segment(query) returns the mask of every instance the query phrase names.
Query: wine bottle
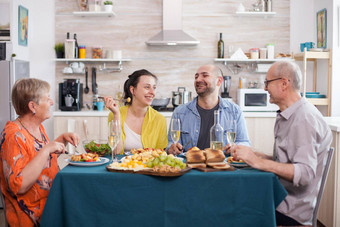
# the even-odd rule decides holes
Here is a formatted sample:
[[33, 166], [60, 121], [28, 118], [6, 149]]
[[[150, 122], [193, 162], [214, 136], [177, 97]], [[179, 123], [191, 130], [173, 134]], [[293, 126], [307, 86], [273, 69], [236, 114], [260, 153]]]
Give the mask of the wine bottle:
[[223, 150], [223, 135], [224, 131], [222, 126], [220, 125], [219, 114], [219, 110], [215, 110], [214, 113], [214, 125], [211, 127], [210, 132], [210, 148], [213, 149], [219, 150]]
[[218, 42], [218, 58], [224, 58], [224, 43], [222, 39], [222, 33], [220, 33], [220, 40]]
[[79, 46], [78, 46], [76, 34], [74, 34], [75, 46], [75, 54], [74, 58], [79, 58]]

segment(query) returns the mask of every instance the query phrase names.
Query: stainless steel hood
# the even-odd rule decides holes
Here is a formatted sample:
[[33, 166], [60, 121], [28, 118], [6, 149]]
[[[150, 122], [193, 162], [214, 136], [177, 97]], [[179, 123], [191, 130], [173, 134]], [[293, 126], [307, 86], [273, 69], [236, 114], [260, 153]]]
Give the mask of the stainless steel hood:
[[182, 0], [163, 0], [163, 30], [147, 41], [146, 42], [147, 45], [161, 45], [165, 46], [176, 45], [196, 45], [200, 43], [200, 42], [182, 30]]

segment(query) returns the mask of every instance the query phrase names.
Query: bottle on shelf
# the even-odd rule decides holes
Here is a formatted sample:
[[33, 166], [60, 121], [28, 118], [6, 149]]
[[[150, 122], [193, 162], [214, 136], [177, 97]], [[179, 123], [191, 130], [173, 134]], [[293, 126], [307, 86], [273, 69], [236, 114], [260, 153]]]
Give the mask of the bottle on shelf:
[[214, 125], [211, 127], [210, 132], [210, 148], [213, 149], [223, 150], [223, 135], [224, 131], [222, 126], [220, 124], [219, 114], [219, 110], [215, 110], [214, 113]]
[[272, 10], [272, 0], [267, 0], [266, 6], [266, 10], [267, 12], [271, 12]]
[[224, 43], [222, 39], [222, 33], [220, 33], [220, 38], [218, 42], [218, 56], [216, 57], [220, 58], [224, 58]]
[[70, 39], [70, 35], [68, 31], [67, 33], [67, 37], [66, 38], [64, 48], [65, 46], [65, 58], [68, 59], [73, 59], [75, 55], [75, 41], [74, 39]]
[[79, 48], [77, 40], [77, 38], [76, 34], [74, 34], [75, 46], [75, 53], [74, 58], [79, 58]]

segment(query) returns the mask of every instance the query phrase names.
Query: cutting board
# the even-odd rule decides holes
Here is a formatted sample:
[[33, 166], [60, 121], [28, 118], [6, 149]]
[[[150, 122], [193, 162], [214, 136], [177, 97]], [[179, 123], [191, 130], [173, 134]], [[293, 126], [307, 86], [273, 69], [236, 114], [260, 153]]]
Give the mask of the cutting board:
[[227, 169], [215, 169], [210, 167], [206, 167], [194, 168], [197, 170], [204, 172], [209, 172], [224, 171], [234, 171], [235, 169], [235, 168], [231, 166]]

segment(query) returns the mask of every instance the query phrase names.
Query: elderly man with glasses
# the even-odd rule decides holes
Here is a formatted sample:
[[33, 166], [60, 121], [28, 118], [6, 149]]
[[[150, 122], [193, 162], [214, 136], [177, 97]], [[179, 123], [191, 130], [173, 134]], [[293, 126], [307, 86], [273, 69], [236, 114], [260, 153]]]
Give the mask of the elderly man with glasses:
[[300, 96], [301, 78], [302, 78], [300, 69], [295, 63], [283, 61], [274, 63], [269, 70], [265, 82], [265, 89], [270, 93], [270, 102], [278, 105], [280, 109], [277, 114], [274, 130], [275, 141], [273, 151], [273, 156], [268, 156], [262, 153], [255, 152], [249, 147], [239, 145], [232, 147], [231, 153], [236, 160], [241, 159], [251, 166], [258, 169], [275, 173], [279, 177], [282, 184], [288, 192], [287, 198], [276, 208], [276, 217], [277, 225], [289, 226], [290, 225], [312, 225], [312, 217], [320, 185], [324, 160], [329, 149], [332, 139], [332, 134], [321, 113], [310, 103], [305, 98]]

